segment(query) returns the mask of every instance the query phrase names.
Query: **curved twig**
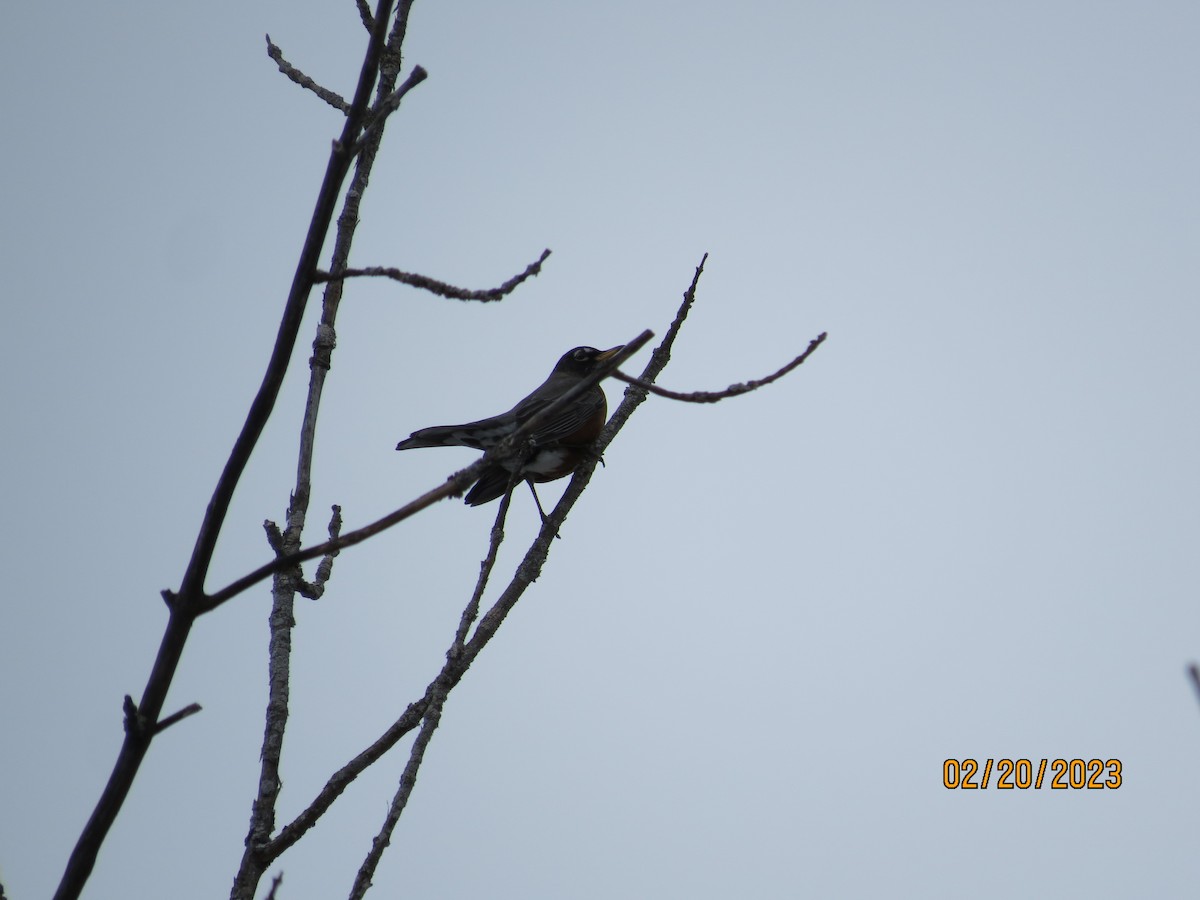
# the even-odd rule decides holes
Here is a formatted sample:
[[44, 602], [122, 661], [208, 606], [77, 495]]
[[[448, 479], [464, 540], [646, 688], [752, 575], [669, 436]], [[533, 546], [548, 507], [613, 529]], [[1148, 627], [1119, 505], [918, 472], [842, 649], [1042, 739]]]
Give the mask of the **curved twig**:
[[281, 48], [273, 43], [267, 33], [268, 56], [275, 61], [281, 73], [298, 85], [313, 92], [328, 104], [344, 114], [349, 112], [350, 106], [340, 95], [318, 84], [310, 77], [289, 63], [283, 56]]
[[714, 392], [700, 391], [683, 393], [669, 390], [617, 371], [613, 373], [613, 377], [627, 383], [644, 389], [655, 395], [684, 402], [701, 403], [711, 403], [750, 392], [773, 382], [792, 371], [804, 362], [826, 339], [827, 333], [823, 332], [810, 342], [808, 348], [785, 366], [765, 378], [734, 384], [723, 390]]
[[546, 248], [537, 260], [527, 266], [524, 271], [506, 281], [496, 288], [477, 290], [462, 288], [418, 274], [405, 272], [391, 267], [374, 267], [347, 269], [334, 273], [318, 271], [315, 276], [315, 280], [332, 282], [357, 277], [383, 277], [451, 299], [491, 302], [499, 300], [506, 296], [527, 279], [540, 273], [542, 265], [552, 252]]

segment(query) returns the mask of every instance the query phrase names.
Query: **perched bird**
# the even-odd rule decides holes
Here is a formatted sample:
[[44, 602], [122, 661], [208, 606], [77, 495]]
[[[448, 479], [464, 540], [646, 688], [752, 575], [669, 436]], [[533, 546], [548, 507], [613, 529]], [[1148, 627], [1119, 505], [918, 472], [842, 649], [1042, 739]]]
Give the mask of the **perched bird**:
[[[550, 481], [570, 475], [591, 453], [591, 447], [603, 428], [607, 417], [607, 404], [603, 389], [597, 384], [578, 395], [535, 426], [529, 437], [528, 452], [523, 455], [495, 462], [486, 467], [465, 498], [467, 504], [478, 507], [505, 494], [514, 475], [529, 484], [544, 520], [545, 514], [532, 484]], [[585, 378], [622, 349], [624, 344], [604, 351], [585, 346], [574, 348], [561, 357], [547, 380], [508, 411], [494, 417], [459, 425], [437, 426], [421, 429], [397, 444], [396, 450], [446, 446], [464, 446], [487, 451], [495, 446]]]

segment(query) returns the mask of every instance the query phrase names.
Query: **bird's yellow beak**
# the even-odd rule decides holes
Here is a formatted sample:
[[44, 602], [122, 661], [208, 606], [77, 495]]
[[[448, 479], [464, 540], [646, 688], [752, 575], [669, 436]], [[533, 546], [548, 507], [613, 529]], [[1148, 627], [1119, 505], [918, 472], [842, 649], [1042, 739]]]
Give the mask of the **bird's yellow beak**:
[[597, 361], [603, 362], [606, 361], [615, 355], [625, 347], [625, 345], [618, 345], [610, 349], [602, 352], [595, 357]]

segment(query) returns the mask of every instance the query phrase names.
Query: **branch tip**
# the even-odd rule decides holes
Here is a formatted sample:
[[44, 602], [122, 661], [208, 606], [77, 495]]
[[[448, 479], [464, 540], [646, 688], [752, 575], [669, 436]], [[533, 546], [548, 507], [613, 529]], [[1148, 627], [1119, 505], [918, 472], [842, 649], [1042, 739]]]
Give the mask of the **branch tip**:
[[1192, 681], [1193, 686], [1197, 693], [1198, 699], [1200, 699], [1200, 666], [1195, 663], [1191, 663], [1188, 667], [1187, 671]]
[[182, 720], [201, 711], [202, 707], [197, 703], [192, 703], [175, 713], [159, 721], [152, 732], [156, 735]]

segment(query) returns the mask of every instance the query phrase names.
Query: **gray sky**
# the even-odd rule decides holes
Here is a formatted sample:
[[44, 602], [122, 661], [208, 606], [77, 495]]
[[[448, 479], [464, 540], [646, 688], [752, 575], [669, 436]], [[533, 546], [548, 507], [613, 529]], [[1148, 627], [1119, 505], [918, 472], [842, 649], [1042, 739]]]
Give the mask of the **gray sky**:
[[[354, 283], [344, 303], [319, 437], [309, 538], [317, 539], [333, 502], [353, 527], [392, 510], [472, 459], [470, 451], [392, 451], [413, 428], [498, 413], [539, 382], [563, 350], [665, 329], [702, 253], [712, 255], [664, 385], [708, 390], [773, 371], [824, 329], [830, 340], [788, 380], [713, 408], [648, 402], [612, 447], [537, 582], [449, 702], [408, 811], [375, 878], [379, 897], [1195, 896], [1200, 712], [1183, 667], [1200, 656], [1197, 362], [1200, 214], [1199, 7], [1192, 3], [439, 3], [417, 0], [405, 60], [430, 70], [386, 135], [352, 259], [488, 288], [552, 248], [544, 273], [502, 304], [468, 307], [382, 283]], [[3, 536], [6, 601], [0, 608], [0, 873], [12, 898], [48, 896], [107, 776], [121, 739], [120, 697], [141, 692], [166, 618], [158, 590], [176, 587], [214, 482], [261, 376], [338, 116], [275, 73], [262, 33], [318, 81], [349, 95], [366, 35], [347, 2], [21, 5], [0, 34], [8, 131], [0, 213], [9, 303]], [[281, 817], [287, 818], [418, 695], [440, 661], [476, 575], [494, 512], [450, 502], [339, 558], [325, 599], [300, 603]], [[196, 627], [166, 708], [201, 702], [205, 711], [158, 739], [99, 860], [88, 897], [226, 896], [246, 832], [261, 737], [269, 595], [264, 587], [233, 602]], [[291, 376], [234, 504], [209, 584], [218, 587], [268, 558], [261, 521], [282, 518], [292, 480], [312, 313]], [[405, 757], [394, 753], [352, 788], [299, 850], [281, 859], [286, 900], [344, 896], [385, 812]], [[1117, 791], [946, 791], [945, 758], [1120, 758], [1125, 782]], [[519, 496], [500, 568], [529, 543], [537, 513]]]

